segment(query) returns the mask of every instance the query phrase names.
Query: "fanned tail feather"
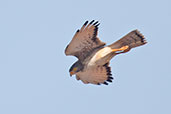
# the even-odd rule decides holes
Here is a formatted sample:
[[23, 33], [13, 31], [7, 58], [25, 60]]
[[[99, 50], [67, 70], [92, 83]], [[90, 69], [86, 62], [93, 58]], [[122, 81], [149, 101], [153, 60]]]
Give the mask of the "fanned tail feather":
[[138, 30], [135, 30], [129, 33], [119, 40], [108, 46], [111, 47], [113, 49], [117, 49], [127, 45], [128, 47], [129, 45], [129, 50], [132, 48], [137, 47], [143, 45], [147, 43], [144, 37]]

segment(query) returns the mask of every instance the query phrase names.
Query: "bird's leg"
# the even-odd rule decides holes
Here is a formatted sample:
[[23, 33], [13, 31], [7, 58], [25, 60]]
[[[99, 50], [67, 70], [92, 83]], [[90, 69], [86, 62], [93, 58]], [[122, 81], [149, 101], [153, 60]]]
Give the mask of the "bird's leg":
[[112, 52], [123, 53], [127, 52], [128, 50], [129, 52], [129, 46], [127, 45], [125, 46], [124, 46], [118, 49], [113, 49]]

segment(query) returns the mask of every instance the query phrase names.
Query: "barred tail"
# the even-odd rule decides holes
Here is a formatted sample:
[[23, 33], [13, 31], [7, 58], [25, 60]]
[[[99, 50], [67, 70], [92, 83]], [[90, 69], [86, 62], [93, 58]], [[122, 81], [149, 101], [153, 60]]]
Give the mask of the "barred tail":
[[135, 30], [129, 33], [119, 40], [108, 46], [111, 47], [113, 49], [117, 49], [127, 45], [129, 46], [129, 50], [132, 48], [137, 47], [143, 45], [147, 43], [144, 37], [138, 30]]

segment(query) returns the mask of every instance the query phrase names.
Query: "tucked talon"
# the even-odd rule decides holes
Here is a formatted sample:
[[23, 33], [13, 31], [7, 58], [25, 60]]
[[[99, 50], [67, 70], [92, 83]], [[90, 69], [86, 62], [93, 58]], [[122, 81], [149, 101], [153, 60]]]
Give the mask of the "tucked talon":
[[120, 48], [122, 52], [123, 51], [124, 51], [128, 49], [130, 47], [128, 46], [124, 46]]
[[129, 46], [122, 46], [124, 47], [121, 47], [125, 49], [121, 52], [119, 53], [125, 53], [129, 51], [130, 50]]
[[111, 50], [114, 52], [121, 51], [125, 52], [123, 51], [128, 51], [126, 50], [130, 47], [128, 46], [124, 46], [118, 49], [115, 49]]

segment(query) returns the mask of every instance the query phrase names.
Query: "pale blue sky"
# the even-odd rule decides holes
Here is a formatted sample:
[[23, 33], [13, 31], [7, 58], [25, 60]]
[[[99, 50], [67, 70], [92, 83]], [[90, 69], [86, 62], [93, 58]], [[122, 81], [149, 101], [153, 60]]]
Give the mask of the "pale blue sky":
[[[171, 0], [144, 0], [140, 1], [136, 0], [100, 0], [88, 0], [84, 1], [78, 0], [60, 0], [1, 0], [0, 3], [0, 114], [171, 114], [171, 53], [170, 49], [171, 35]], [[99, 20], [101, 24], [99, 30], [99, 36], [101, 40], [109, 44], [117, 40], [129, 32], [135, 29], [139, 29], [144, 35], [148, 41], [147, 45], [131, 50], [129, 53], [120, 55], [111, 60], [112, 73], [114, 78], [114, 82], [108, 86], [86, 85], [79, 81], [76, 81], [75, 77], [70, 78], [68, 70], [71, 65], [77, 60], [73, 57], [67, 57], [63, 54], [65, 48], [72, 38], [76, 30], [79, 29], [86, 20], [92, 21], [92, 19]]]

